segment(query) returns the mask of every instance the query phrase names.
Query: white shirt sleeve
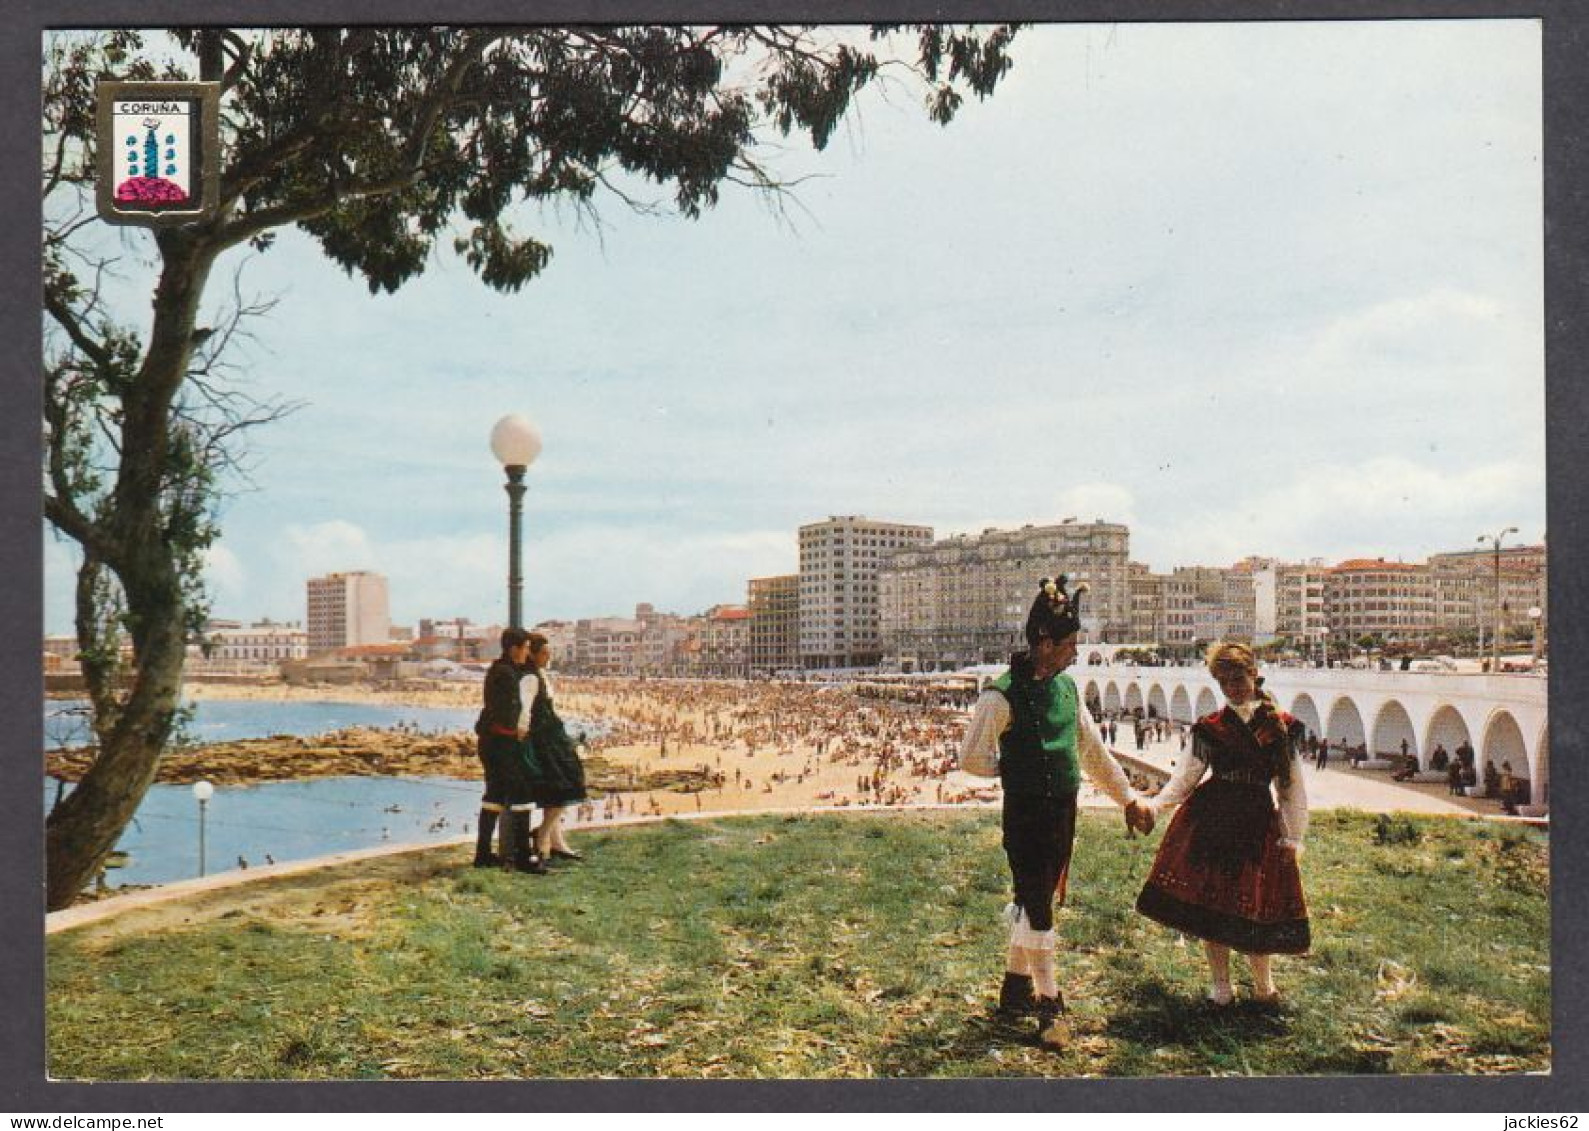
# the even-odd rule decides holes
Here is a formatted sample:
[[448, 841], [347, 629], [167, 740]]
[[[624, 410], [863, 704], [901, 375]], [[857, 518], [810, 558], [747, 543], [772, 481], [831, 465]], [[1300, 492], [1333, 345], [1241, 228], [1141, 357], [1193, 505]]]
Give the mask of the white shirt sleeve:
[[1309, 823], [1309, 810], [1300, 757], [1293, 751], [1291, 755], [1288, 775], [1289, 781], [1280, 778], [1276, 782], [1280, 827], [1279, 843], [1291, 847], [1300, 855]]
[[520, 681], [521, 713], [518, 725], [522, 728], [528, 726], [529, 713], [539, 689], [539, 677], [532, 672], [524, 675]]
[[983, 692], [977, 702], [960, 747], [958, 762], [960, 770], [984, 777], [998, 776], [998, 739], [1010, 725], [1011, 713], [1007, 700], [999, 691], [989, 689]]
[[1197, 786], [1209, 768], [1208, 763], [1196, 754], [1198, 739], [1194, 733], [1180, 757], [1169, 781], [1158, 794], [1147, 802], [1156, 815], [1166, 812], [1186, 799]]
[[1122, 807], [1139, 798], [1132, 789], [1125, 771], [1104, 745], [1095, 720], [1085, 702], [1078, 700], [1077, 717], [1077, 749], [1082, 770], [1089, 779]]

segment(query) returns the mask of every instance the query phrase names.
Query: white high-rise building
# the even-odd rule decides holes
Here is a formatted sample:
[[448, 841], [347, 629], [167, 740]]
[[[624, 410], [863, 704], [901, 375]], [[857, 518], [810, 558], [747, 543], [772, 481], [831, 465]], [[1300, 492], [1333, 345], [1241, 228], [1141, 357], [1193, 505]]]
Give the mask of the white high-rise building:
[[353, 646], [389, 643], [391, 626], [387, 578], [383, 575], [367, 571], [349, 571], [309, 579], [307, 583], [307, 646], [311, 655]]
[[878, 568], [881, 561], [900, 548], [930, 545], [933, 535], [932, 527], [885, 522], [858, 516], [834, 516], [825, 521], [799, 527], [799, 653], [804, 667], [818, 669], [873, 666], [879, 663], [882, 653], [879, 614]]

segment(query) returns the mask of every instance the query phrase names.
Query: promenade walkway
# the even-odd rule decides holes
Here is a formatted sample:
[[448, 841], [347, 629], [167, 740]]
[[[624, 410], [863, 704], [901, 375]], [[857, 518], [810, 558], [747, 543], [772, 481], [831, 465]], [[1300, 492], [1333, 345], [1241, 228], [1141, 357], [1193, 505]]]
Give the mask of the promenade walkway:
[[[1304, 763], [1304, 781], [1310, 809], [1352, 808], [1368, 812], [1407, 812], [1469, 816], [1501, 814], [1497, 802], [1449, 796], [1445, 786], [1433, 783], [1393, 782], [1386, 770], [1353, 770], [1342, 760], [1332, 759], [1327, 770], [1317, 770], [1310, 760]], [[1119, 753], [1141, 759], [1169, 773], [1183, 754], [1178, 737], [1165, 742], [1150, 742], [1139, 752], [1128, 730], [1122, 730], [1113, 746]]]

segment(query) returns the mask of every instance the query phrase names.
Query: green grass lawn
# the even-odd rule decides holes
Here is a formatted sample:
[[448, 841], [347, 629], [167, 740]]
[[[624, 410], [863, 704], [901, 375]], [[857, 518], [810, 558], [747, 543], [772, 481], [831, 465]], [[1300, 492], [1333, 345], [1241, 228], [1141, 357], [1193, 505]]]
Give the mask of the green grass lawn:
[[995, 815], [986, 813], [710, 819], [578, 834], [587, 861], [542, 878], [472, 870], [462, 847], [422, 853], [398, 882], [363, 883], [351, 868], [289, 915], [238, 888], [231, 911], [137, 934], [81, 929], [49, 938], [47, 984], [48, 1068], [54, 1078], [107, 1080], [308, 1078], [1149, 1076], [1520, 1072], [1550, 1069], [1550, 961], [1546, 838], [1533, 832], [1466, 821], [1317, 813], [1302, 869], [1315, 929], [1312, 955], [1275, 960], [1287, 1004], [1281, 1013], [1205, 1007], [1202, 950], [1131, 910], [1156, 841], [1127, 840], [1116, 815], [1082, 816], [1068, 904], [1059, 918], [1059, 967], [1076, 1039], [1055, 1053], [990, 1017], [1003, 959], [1006, 876]]

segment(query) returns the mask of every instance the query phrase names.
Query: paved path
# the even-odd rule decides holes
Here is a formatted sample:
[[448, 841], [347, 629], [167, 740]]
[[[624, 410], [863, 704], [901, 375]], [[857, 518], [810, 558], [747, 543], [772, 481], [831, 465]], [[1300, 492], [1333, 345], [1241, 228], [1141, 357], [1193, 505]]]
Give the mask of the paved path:
[[[1404, 811], [1431, 814], [1464, 815], [1499, 815], [1499, 807], [1496, 803], [1453, 799], [1441, 785], [1392, 782], [1386, 771], [1352, 770], [1339, 761], [1331, 761], [1330, 768], [1320, 771], [1309, 761], [1304, 761], [1304, 781], [1310, 809], [1352, 808], [1370, 812]], [[1129, 734], [1121, 734], [1114, 745], [1120, 753], [1141, 759], [1168, 772], [1183, 755], [1178, 739], [1149, 744], [1139, 752]]]

